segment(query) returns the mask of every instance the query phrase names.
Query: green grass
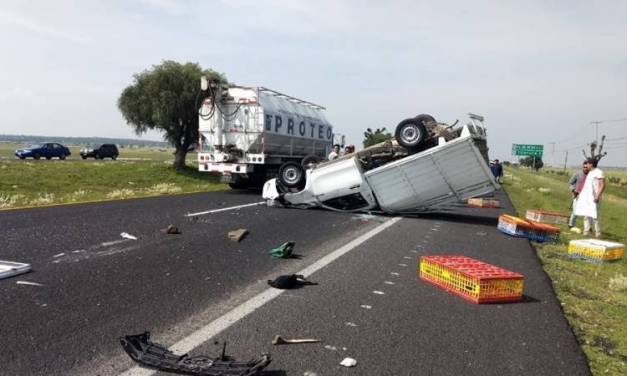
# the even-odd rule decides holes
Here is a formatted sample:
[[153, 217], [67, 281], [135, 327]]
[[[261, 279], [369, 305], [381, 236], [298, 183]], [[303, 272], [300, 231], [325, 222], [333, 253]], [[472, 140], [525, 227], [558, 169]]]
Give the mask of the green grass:
[[195, 154], [188, 155], [188, 167], [183, 171], [177, 172], [172, 167], [173, 156], [171, 149], [164, 151], [157, 149], [120, 149], [120, 157], [117, 161], [105, 160], [100, 162], [93, 159], [81, 160], [77, 149], [71, 148], [72, 156], [63, 162], [57, 159], [49, 160], [17, 160], [11, 156], [17, 145], [0, 144], [0, 209], [4, 209], [131, 198], [226, 189], [226, 185], [220, 183], [218, 178], [198, 171], [195, 162]]
[[[627, 375], [627, 258], [612, 263], [594, 264], [570, 259], [567, 255], [567, 245], [570, 240], [583, 237], [563, 230], [559, 243], [545, 245], [536, 243], [536, 248], [545, 270], [553, 281], [553, 285], [567, 318], [588, 358], [593, 375]], [[504, 186], [520, 217], [524, 215], [527, 209], [539, 209], [555, 211], [570, 214], [570, 194], [567, 183], [570, 174], [563, 175], [547, 172], [535, 173], [529, 170], [507, 168]], [[602, 199], [600, 219], [603, 233], [603, 239], [627, 243], [627, 218], [624, 214], [627, 210], [626, 189], [618, 184], [610, 184]], [[578, 219], [578, 226], [582, 228], [582, 220]], [[606, 171], [606, 177], [613, 174]]]

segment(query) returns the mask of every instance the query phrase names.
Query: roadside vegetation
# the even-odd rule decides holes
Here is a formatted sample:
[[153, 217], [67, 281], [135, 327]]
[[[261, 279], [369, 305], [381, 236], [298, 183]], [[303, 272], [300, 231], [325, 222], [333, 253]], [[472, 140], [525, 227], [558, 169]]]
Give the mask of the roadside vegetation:
[[[552, 280], [554, 288], [561, 303], [566, 316], [584, 351], [588, 358], [593, 375], [627, 375], [627, 258], [612, 263], [596, 264], [569, 258], [567, 254], [567, 247], [570, 240], [583, 238], [583, 235], [573, 234], [563, 227], [559, 242], [554, 244], [535, 244], [537, 251], [545, 270]], [[524, 217], [527, 209], [541, 209], [570, 214], [570, 194], [567, 183], [572, 171], [554, 170], [541, 170], [537, 172], [528, 169], [506, 168], [503, 186], [513, 203], [519, 216]], [[624, 214], [627, 210], [627, 173], [604, 170], [608, 184], [602, 200], [601, 209], [601, 222], [604, 240], [627, 243], [627, 218]], [[582, 219], [578, 219], [578, 227], [583, 228]]]
[[13, 155], [15, 149], [27, 145], [7, 144], [0, 144], [0, 210], [14, 208], [134, 198], [173, 194], [210, 191], [225, 189], [225, 185], [219, 182], [219, 179], [197, 171], [196, 154], [190, 153], [185, 169], [177, 171], [172, 167], [173, 153], [174, 149], [142, 148], [133, 149], [121, 148], [118, 161], [89, 159], [81, 160], [79, 153], [80, 147], [70, 147], [72, 155], [66, 160], [16, 160]]

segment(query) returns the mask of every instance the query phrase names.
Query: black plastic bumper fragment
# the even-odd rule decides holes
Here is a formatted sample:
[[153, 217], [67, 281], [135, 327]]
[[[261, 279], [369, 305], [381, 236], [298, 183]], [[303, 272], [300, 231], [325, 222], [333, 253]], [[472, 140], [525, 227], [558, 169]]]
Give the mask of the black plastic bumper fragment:
[[256, 374], [267, 366], [271, 361], [269, 354], [264, 354], [257, 358], [246, 362], [242, 361], [236, 361], [231, 358], [224, 355], [224, 349], [222, 356], [214, 359], [204, 356], [200, 356], [176, 355], [165, 347], [150, 341], [150, 332], [145, 332], [141, 334], [125, 336], [120, 339], [121, 344], [124, 349], [133, 360], [144, 366], [157, 369], [163, 371], [191, 375], [214, 376], [251, 376]]

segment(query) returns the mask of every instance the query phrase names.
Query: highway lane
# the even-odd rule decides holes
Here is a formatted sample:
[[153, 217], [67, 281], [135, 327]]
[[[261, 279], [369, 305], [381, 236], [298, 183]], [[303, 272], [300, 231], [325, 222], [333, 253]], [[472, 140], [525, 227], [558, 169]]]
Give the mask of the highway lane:
[[[590, 375], [587, 363], [553, 293], [550, 281], [542, 269], [533, 249], [526, 240], [507, 237], [496, 230], [496, 217], [502, 210], [459, 208], [448, 213], [403, 219], [329, 265], [312, 274], [309, 279], [320, 284], [288, 291], [216, 335], [194, 350], [192, 354], [218, 355], [221, 347], [213, 341], [229, 343], [229, 354], [245, 360], [266, 352], [272, 353], [273, 361], [268, 368], [268, 375], [340, 375], [347, 374], [372, 375]], [[525, 277], [525, 299], [522, 303], [475, 305], [418, 280], [417, 267], [419, 256], [429, 254], [463, 254], [522, 273]], [[272, 346], [271, 342], [276, 334], [288, 338], [315, 338], [323, 341], [317, 344]], [[346, 357], [352, 357], [358, 361], [356, 369], [346, 369], [338, 364]], [[142, 371], [123, 375], [149, 375], [153, 373]], [[501, 196], [507, 210], [511, 211], [511, 206], [505, 197]], [[158, 333], [153, 333], [154, 341], [161, 341]]]
[[[346, 215], [322, 211], [280, 210], [263, 206], [252, 206], [191, 217], [187, 214], [259, 202], [259, 195], [254, 193], [218, 192], [214, 193], [0, 212], [0, 258], [31, 263], [35, 272], [0, 281], [0, 325], [2, 336], [0, 375], [22, 375], [91, 374], [101, 363], [97, 374], [113, 374], [131, 366], [128, 357], [121, 353], [117, 338], [122, 335], [150, 329], [170, 340], [180, 338], [267, 287], [265, 280], [279, 273], [294, 272], [376, 225]], [[296, 251], [302, 258], [279, 262], [269, 257], [266, 251], [288, 240], [297, 240]], [[226, 239], [227, 232], [238, 228], [250, 229], [250, 235], [238, 244]], [[177, 225], [183, 231], [182, 235], [167, 235], [158, 231], [169, 224]], [[138, 237], [137, 241], [121, 239], [121, 231]], [[16, 281], [36, 282], [43, 286], [19, 285]]]
[[[184, 343], [189, 336], [267, 290], [265, 280], [278, 274], [299, 271], [387, 224], [390, 219], [378, 217], [367, 220], [354, 215], [311, 210], [303, 211], [254, 206], [187, 218], [186, 214], [257, 202], [257, 194], [225, 192], [0, 213], [2, 251], [34, 263], [35, 273], [0, 282], [2, 312], [0, 318], [4, 340], [0, 374], [66, 374], [117, 375], [130, 368], [129, 374], [152, 374], [137, 370], [118, 345], [117, 336], [151, 330], [154, 340], [169, 345]], [[270, 351], [274, 358], [267, 375], [301, 375], [308, 371], [321, 375], [357, 374], [364, 375], [505, 375], [589, 375], [586, 361], [562, 313], [549, 282], [528, 242], [503, 236], [494, 229], [499, 210], [455, 208], [449, 213], [402, 219], [310, 275], [320, 285], [287, 291], [203, 343], [192, 353], [215, 355], [220, 351], [213, 341], [228, 341], [228, 354], [242, 359]], [[419, 255], [461, 253], [525, 274], [525, 303], [476, 306], [418, 280], [415, 274]], [[300, 260], [271, 260], [265, 252], [285, 240], [296, 240]], [[323, 339], [322, 344], [273, 347], [270, 342], [276, 333], [287, 337]], [[251, 229], [251, 236], [238, 244], [225, 240], [225, 232], [240, 227]], [[170, 223], [180, 226], [184, 235], [164, 235], [157, 231]], [[338, 364], [346, 355], [358, 360], [357, 368], [349, 371]], [[120, 239], [122, 230], [138, 236], [139, 240], [104, 245]], [[43, 287], [15, 285], [17, 279], [41, 282]], [[511, 207], [505, 196], [501, 198], [510, 212]], [[92, 223], [86, 220], [99, 212]]]

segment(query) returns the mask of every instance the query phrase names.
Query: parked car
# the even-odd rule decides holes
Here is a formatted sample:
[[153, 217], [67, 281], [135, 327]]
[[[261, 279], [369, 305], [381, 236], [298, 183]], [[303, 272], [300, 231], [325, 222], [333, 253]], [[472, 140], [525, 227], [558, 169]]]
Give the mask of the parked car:
[[332, 210], [353, 212], [379, 210], [388, 213], [417, 213], [489, 193], [499, 188], [488, 166], [486, 133], [480, 116], [471, 114], [469, 123], [458, 128], [437, 122], [430, 115], [422, 115], [402, 121], [397, 127], [395, 134], [396, 140], [390, 140], [318, 165], [303, 167], [294, 162], [288, 162], [280, 167], [278, 178], [269, 180], [264, 185], [262, 195], [270, 205], [303, 208], [320, 207]]
[[70, 150], [66, 147], [60, 144], [56, 143], [44, 143], [40, 144], [34, 144], [29, 147], [24, 149], [20, 149], [15, 151], [15, 156], [21, 159], [30, 158], [39, 159], [43, 157], [49, 160], [50, 159], [56, 157], [62, 160], [71, 155]]
[[87, 157], [92, 157], [98, 159], [110, 158], [114, 161], [119, 156], [119, 152], [117, 146], [113, 144], [103, 144], [96, 148], [85, 148], [80, 150], [80, 154], [83, 160], [89, 158]]

